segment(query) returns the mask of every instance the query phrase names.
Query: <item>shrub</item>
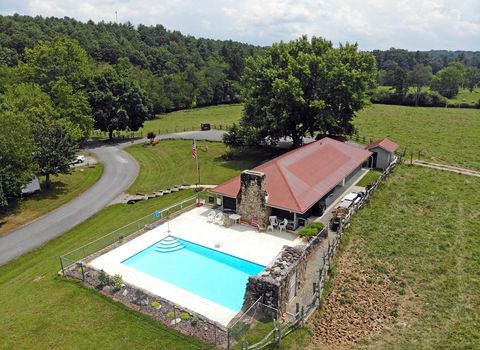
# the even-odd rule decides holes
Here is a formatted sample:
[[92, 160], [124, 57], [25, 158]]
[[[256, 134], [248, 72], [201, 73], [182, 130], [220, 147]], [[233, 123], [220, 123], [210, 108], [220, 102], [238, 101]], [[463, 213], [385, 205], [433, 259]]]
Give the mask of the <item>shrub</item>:
[[192, 326], [196, 326], [197, 325], [199, 320], [197, 316], [193, 316], [191, 320], [191, 324]]
[[325, 225], [321, 222], [313, 222], [308, 225], [310, 227], [317, 228], [320, 232], [324, 227]]
[[190, 319], [190, 315], [189, 314], [184, 312], [185, 313], [181, 313], [179, 317], [180, 317], [180, 319], [185, 321], [189, 319]]
[[156, 134], [153, 132], [151, 131], [147, 133], [147, 139], [150, 139], [148, 140], [153, 141], [154, 138], [155, 140]]
[[[396, 93], [395, 91], [381, 90], [379, 91], [374, 91], [371, 95], [371, 102], [375, 103], [397, 105], [415, 106], [415, 101], [416, 97], [414, 93], [409, 93], [405, 95]], [[441, 95], [434, 91], [422, 91], [418, 97], [418, 106], [435, 107], [445, 107], [447, 104], [447, 100]]]
[[100, 284], [101, 287], [105, 286], [109, 284], [109, 280], [108, 276], [103, 269], [99, 272], [99, 276], [98, 276]]
[[121, 275], [117, 274], [115, 274], [112, 279], [112, 285], [113, 291], [117, 291], [121, 289], [122, 288], [123, 280]]
[[167, 313], [167, 318], [169, 319], [173, 319], [175, 317], [175, 313], [172, 311], [171, 311]]
[[161, 305], [157, 300], [152, 300], [151, 304], [150, 304], [152, 308], [157, 309], [159, 309]]
[[319, 231], [315, 228], [308, 227], [304, 227], [299, 233], [299, 236], [304, 237], [313, 237], [317, 235]]
[[299, 232], [299, 236], [304, 237], [313, 237], [317, 235], [324, 227], [324, 224], [320, 222], [312, 222], [306, 226]]

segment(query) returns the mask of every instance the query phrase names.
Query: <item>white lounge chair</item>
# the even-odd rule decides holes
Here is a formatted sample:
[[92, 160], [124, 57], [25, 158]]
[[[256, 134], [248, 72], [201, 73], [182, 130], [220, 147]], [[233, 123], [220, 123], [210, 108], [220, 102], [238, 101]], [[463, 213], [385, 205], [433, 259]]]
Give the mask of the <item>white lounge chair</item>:
[[224, 213], [220, 212], [216, 214], [214, 218], [213, 223], [222, 224], [223, 222], [223, 214]]
[[217, 213], [215, 212], [217, 211], [212, 210], [208, 213], [207, 217], [207, 221], [211, 223], [215, 222], [214, 221], [214, 219]]
[[269, 216], [269, 224], [267, 228], [267, 231], [270, 230], [273, 232], [274, 228], [278, 226], [278, 220], [276, 216]]
[[288, 224], [288, 220], [287, 219], [283, 219], [283, 222], [279, 223], [278, 227], [280, 232], [282, 231], [282, 230], [286, 232], [286, 228]]

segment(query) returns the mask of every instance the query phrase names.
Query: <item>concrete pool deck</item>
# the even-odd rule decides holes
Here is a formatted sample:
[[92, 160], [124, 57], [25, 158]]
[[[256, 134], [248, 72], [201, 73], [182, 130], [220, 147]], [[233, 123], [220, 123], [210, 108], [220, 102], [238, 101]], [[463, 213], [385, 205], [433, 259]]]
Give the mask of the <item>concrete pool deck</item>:
[[120, 274], [125, 282], [135, 285], [156, 295], [204, 316], [224, 326], [228, 324], [237, 312], [209, 300], [123, 264], [123, 261], [170, 235], [265, 266], [269, 264], [276, 256], [284, 245], [291, 246], [302, 244], [302, 240], [295, 235], [283, 232], [258, 232], [250, 226], [240, 225], [234, 225], [228, 228], [207, 221], [207, 213], [212, 209], [205, 206], [192, 209], [153, 229], [88, 263], [96, 269], [102, 269], [110, 275]]

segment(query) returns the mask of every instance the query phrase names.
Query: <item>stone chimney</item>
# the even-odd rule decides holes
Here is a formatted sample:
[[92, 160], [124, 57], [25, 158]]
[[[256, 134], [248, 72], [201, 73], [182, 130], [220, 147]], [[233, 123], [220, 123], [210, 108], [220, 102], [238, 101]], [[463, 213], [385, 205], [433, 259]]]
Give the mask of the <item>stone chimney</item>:
[[264, 173], [248, 170], [244, 170], [240, 176], [240, 190], [237, 199], [237, 213], [243, 217], [241, 219], [251, 223], [253, 217], [256, 216], [258, 224], [262, 227], [266, 227], [268, 224], [268, 219], [271, 213], [271, 208], [266, 206], [267, 199], [267, 195], [265, 183], [266, 176]]

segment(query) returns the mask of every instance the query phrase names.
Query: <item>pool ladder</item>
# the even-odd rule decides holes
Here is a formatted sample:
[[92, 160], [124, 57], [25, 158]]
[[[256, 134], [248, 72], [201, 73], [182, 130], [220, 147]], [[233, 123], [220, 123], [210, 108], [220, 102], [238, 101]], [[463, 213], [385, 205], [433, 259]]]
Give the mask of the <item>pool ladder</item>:
[[167, 237], [158, 242], [155, 251], [161, 253], [167, 253], [177, 251], [182, 249], [186, 247], [176, 238], [172, 236], [167, 236]]

